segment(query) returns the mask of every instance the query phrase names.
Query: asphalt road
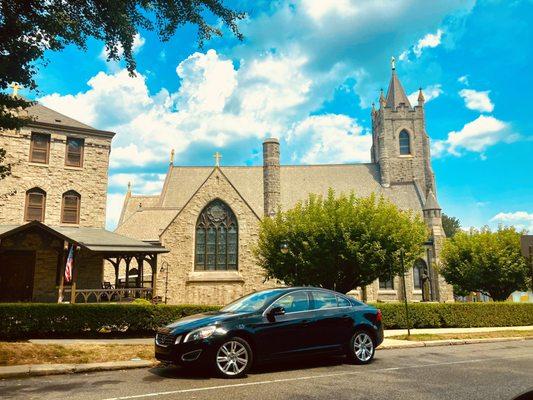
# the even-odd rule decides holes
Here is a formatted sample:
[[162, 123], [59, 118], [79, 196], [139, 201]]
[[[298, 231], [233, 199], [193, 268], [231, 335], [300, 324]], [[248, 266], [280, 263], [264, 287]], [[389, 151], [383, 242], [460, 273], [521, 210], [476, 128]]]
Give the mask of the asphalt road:
[[350, 365], [338, 358], [329, 358], [305, 360], [282, 365], [273, 364], [257, 368], [246, 378], [238, 380], [215, 379], [197, 372], [174, 368], [157, 368], [42, 377], [0, 381], [0, 399], [96, 399], [100, 400], [161, 399], [221, 399], [226, 400], [249, 399], [257, 400], [266, 399], [427, 399], [466, 399], [471, 400], [512, 399], [517, 395], [533, 388], [533, 340], [516, 342], [507, 342], [438, 347], [389, 350], [378, 351], [374, 362], [367, 366]]

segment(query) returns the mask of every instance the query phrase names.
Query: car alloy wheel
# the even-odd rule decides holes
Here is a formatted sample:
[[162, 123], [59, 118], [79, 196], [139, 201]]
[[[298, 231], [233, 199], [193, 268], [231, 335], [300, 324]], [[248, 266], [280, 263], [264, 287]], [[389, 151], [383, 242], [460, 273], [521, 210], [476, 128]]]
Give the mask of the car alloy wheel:
[[368, 332], [360, 331], [356, 332], [352, 339], [351, 358], [356, 362], [361, 364], [365, 364], [371, 361], [374, 355], [374, 343]]
[[244, 375], [250, 367], [252, 355], [249, 345], [243, 340], [239, 338], [232, 338], [232, 339], [222, 344], [219, 348], [216, 354], [216, 366], [220, 375], [224, 377], [233, 378], [239, 377]]

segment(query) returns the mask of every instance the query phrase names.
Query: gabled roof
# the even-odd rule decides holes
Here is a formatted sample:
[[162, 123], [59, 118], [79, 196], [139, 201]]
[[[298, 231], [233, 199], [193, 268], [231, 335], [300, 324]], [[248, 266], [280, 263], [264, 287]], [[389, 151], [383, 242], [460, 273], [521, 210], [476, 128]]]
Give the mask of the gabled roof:
[[102, 135], [104, 136], [113, 137], [115, 133], [97, 129], [74, 119], [49, 108], [35, 101], [31, 106], [25, 109], [24, 111], [30, 119], [25, 125], [32, 126], [53, 127], [60, 130], [72, 131], [73, 130], [81, 133]]
[[[402, 209], [409, 209], [421, 213], [424, 199], [420, 197], [415, 183], [395, 184], [384, 188], [380, 183], [379, 164], [370, 163], [365, 164], [310, 165], [280, 166], [281, 209], [286, 210], [292, 208], [298, 201], [305, 200], [310, 193], [326, 196], [329, 188], [333, 188], [337, 194], [354, 192], [358, 196], [367, 196], [373, 193], [384, 196]], [[155, 234], [165, 227], [164, 221], [173, 219], [208, 178], [213, 171], [213, 167], [186, 167], [174, 166], [169, 169], [164, 188], [157, 206], [138, 208], [139, 197], [133, 195], [124, 205], [127, 217], [120, 222], [116, 232], [143, 240], [155, 240]], [[263, 181], [263, 166], [244, 167], [236, 166], [223, 167], [219, 169], [256, 215], [260, 217], [264, 214]], [[155, 200], [150, 197], [150, 204]]]
[[31, 229], [40, 229], [62, 239], [94, 252], [105, 253], [165, 253], [169, 251], [163, 247], [158, 245], [154, 245], [144, 242], [99, 228], [75, 227], [54, 227], [43, 224], [37, 221], [33, 221], [23, 225], [0, 225], [0, 239]]
[[411, 107], [409, 100], [397, 75], [395, 69], [393, 69], [391, 79], [390, 81], [386, 99], [386, 107], [396, 108], [403, 103], [406, 107]]

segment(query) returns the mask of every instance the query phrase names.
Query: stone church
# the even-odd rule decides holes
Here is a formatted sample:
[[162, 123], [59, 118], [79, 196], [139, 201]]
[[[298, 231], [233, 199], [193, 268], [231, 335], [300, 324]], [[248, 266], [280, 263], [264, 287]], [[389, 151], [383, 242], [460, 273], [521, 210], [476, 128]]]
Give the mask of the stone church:
[[441, 210], [437, 201], [434, 174], [431, 167], [429, 139], [425, 129], [424, 96], [420, 89], [417, 105], [411, 106], [394, 68], [386, 97], [381, 92], [378, 109], [372, 107], [372, 133], [371, 162], [358, 164], [308, 165], [280, 165], [280, 142], [273, 138], [263, 142], [263, 166], [210, 166], [198, 167], [173, 165], [172, 156], [161, 193], [155, 196], [135, 195], [128, 189], [116, 232], [143, 241], [163, 246], [170, 251], [158, 258], [157, 294], [169, 303], [224, 304], [250, 292], [275, 285], [272, 281], [265, 282], [264, 273], [254, 259], [253, 252], [258, 236], [258, 226], [261, 218], [272, 216], [280, 206], [281, 210], [289, 209], [312, 193], [325, 195], [330, 187], [337, 193], [353, 193], [365, 197], [373, 193], [386, 197], [402, 209], [413, 210], [423, 216], [430, 230], [430, 236], [425, 244], [425, 251], [411, 268], [406, 278], [406, 288], [398, 277], [388, 281], [377, 282], [365, 288], [354, 290], [352, 294], [368, 301], [392, 301], [407, 298], [413, 301], [453, 301], [453, 290], [434, 269], [445, 236], [442, 227]]

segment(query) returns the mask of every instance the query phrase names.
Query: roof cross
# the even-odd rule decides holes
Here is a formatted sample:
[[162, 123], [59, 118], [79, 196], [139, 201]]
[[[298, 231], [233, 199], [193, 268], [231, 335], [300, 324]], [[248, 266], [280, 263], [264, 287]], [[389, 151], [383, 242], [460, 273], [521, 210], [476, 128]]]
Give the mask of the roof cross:
[[220, 160], [222, 157], [222, 156], [218, 151], [214, 154], [213, 158], [214, 156], [215, 162], [215, 166], [218, 167], [220, 166]]
[[8, 86], [11, 87], [13, 91], [12, 92], [12, 97], [16, 97], [18, 94], [18, 90], [23, 87], [16, 82], [13, 82]]

